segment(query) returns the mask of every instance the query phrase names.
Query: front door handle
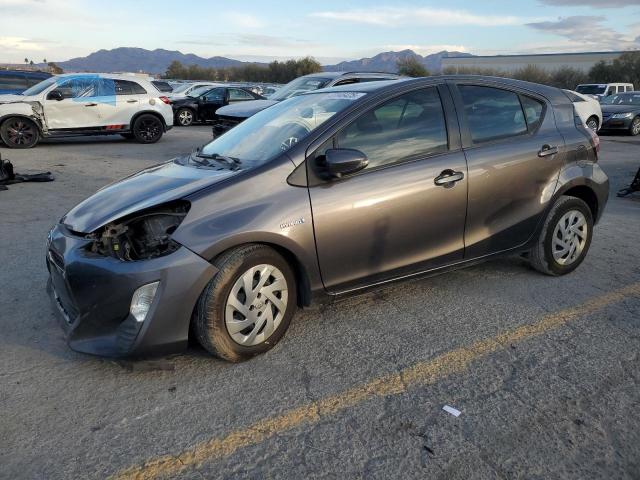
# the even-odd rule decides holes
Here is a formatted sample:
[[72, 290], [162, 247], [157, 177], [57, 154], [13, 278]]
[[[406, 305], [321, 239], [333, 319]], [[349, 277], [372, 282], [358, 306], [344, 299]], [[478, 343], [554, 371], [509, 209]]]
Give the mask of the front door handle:
[[129, 99], [131, 100], [127, 100], [127, 103], [137, 103], [137, 100], [133, 99]]
[[554, 155], [558, 153], [558, 147], [545, 144], [542, 147], [539, 151], [538, 154], [539, 157], [545, 157]]
[[92, 107], [97, 106], [97, 103], [89, 103], [84, 105], [87, 107]]
[[464, 174], [459, 171], [454, 171], [450, 169], [445, 169], [447, 170], [442, 171], [440, 175], [435, 178], [434, 181], [435, 185], [442, 186], [445, 188], [450, 188], [454, 186], [456, 182], [460, 181], [464, 178]]

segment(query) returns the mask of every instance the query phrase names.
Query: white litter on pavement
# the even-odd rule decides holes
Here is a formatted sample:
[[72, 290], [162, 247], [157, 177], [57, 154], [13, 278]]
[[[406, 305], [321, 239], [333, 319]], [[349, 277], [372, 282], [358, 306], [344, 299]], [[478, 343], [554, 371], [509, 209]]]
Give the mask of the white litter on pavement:
[[456, 417], [458, 417], [461, 413], [461, 411], [460, 411], [455, 408], [448, 405], [444, 405], [446, 406], [443, 406], [443, 410]]

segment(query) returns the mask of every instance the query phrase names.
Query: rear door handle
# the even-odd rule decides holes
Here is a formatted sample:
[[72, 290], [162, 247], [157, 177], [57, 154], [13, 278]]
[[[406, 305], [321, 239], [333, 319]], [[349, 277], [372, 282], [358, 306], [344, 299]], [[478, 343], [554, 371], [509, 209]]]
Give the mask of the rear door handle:
[[538, 155], [540, 157], [545, 157], [557, 154], [558, 152], [558, 146], [543, 145], [541, 149], [539, 150]]
[[97, 106], [97, 103], [89, 103], [84, 105], [87, 107], [92, 107]]
[[131, 99], [126, 101], [128, 102], [126, 103], [135, 103], [139, 102], [135, 99]]
[[464, 178], [464, 174], [458, 171], [454, 171], [450, 169], [445, 169], [447, 170], [442, 171], [440, 175], [435, 178], [434, 181], [435, 185], [442, 186], [446, 188], [450, 188], [454, 186], [456, 182], [460, 181]]

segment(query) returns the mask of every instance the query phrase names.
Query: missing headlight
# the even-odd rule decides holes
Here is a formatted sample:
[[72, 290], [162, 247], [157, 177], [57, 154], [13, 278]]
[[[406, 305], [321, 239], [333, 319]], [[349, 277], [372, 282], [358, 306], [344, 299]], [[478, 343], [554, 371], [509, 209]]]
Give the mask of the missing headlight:
[[91, 251], [100, 255], [109, 256], [126, 261], [130, 261], [155, 258], [167, 255], [177, 250], [181, 246], [171, 239], [171, 235], [175, 231], [186, 215], [190, 206], [188, 202], [181, 201], [156, 207], [152, 209], [137, 213], [106, 225], [94, 233], [94, 241], [91, 246]]

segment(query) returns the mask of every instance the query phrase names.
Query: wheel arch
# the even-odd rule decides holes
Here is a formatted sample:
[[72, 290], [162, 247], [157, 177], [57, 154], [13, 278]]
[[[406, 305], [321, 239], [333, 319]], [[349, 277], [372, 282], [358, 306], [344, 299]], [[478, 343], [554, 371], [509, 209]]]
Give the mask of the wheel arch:
[[159, 119], [162, 123], [163, 127], [163, 129], [166, 133], [167, 129], [167, 125], [163, 116], [159, 113], [153, 110], [144, 110], [139, 112], [138, 112], [132, 117], [129, 125], [129, 129], [132, 130], [135, 122], [140, 116], [146, 114], [150, 114], [154, 116]]
[[36, 117], [36, 116], [19, 113], [14, 113], [10, 114], [7, 114], [0, 117], [0, 128], [3, 123], [7, 120], [11, 118], [23, 118], [31, 121], [35, 124], [39, 131], [40, 135], [45, 136], [43, 126], [39, 118]]
[[194, 120], [199, 120], [199, 116], [197, 111], [193, 106], [185, 105], [186, 106], [181, 106], [176, 109], [173, 115], [174, 119], [174, 123], [178, 115], [178, 112], [185, 109], [191, 111], [194, 117]]

